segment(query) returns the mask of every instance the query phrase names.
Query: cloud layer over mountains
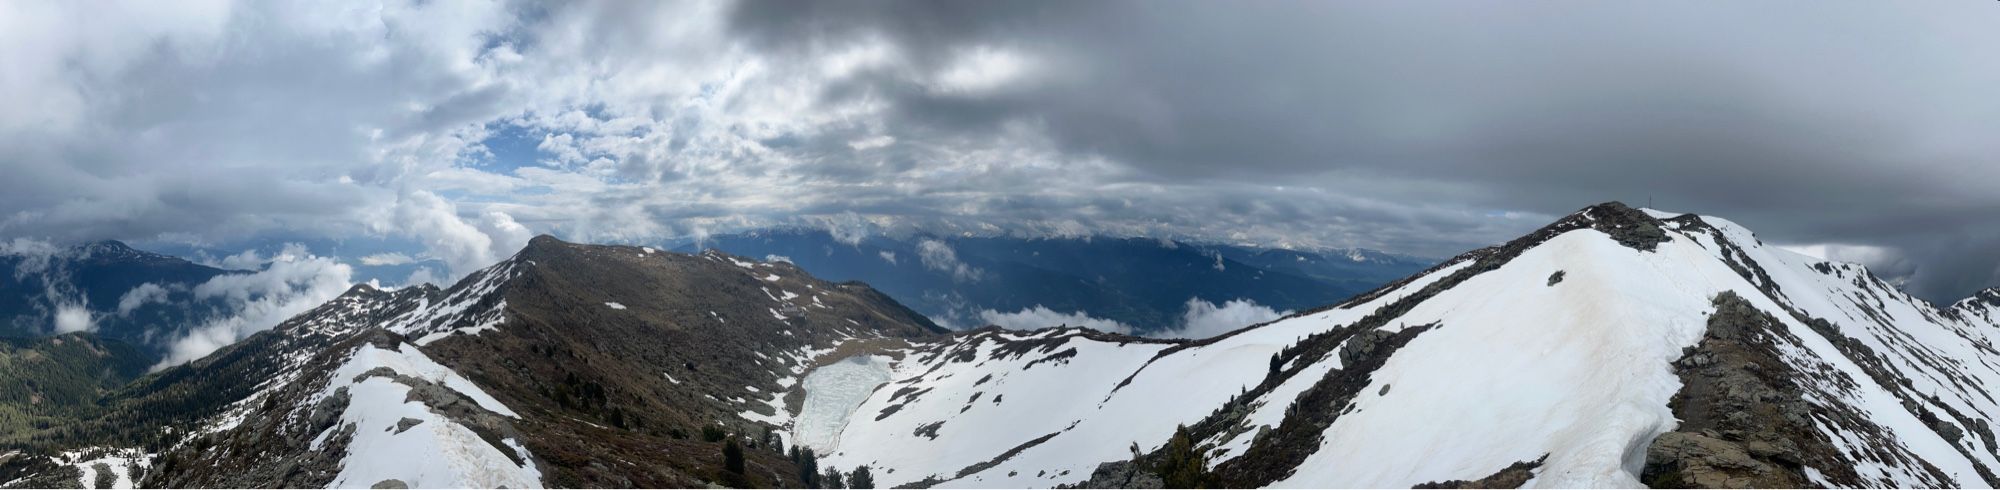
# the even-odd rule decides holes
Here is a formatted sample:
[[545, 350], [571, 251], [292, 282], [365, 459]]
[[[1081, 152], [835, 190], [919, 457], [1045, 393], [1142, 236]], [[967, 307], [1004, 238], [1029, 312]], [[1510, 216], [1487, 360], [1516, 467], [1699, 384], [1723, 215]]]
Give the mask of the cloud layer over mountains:
[[913, 226], [941, 232], [1149, 235], [1293, 245], [1355, 246], [1439, 256], [1509, 238], [1583, 205], [1612, 199], [1733, 218], [1779, 242], [1874, 266], [1935, 301], [2000, 284], [1999, 100], [2000, 62], [1978, 47], [2000, 45], [1999, 4], [1766, 2], [1731, 4], [1536, 2], [562, 2], [469, 1], [293, 3], [212, 1], [115, 5], [38, 2], [0, 3], [0, 173], [0, 237], [151, 240], [206, 244], [248, 239], [371, 237], [407, 243], [408, 249], [371, 258], [382, 264], [434, 259], [448, 278], [506, 256], [537, 232], [586, 241], [644, 241], [784, 223], [854, 230]]

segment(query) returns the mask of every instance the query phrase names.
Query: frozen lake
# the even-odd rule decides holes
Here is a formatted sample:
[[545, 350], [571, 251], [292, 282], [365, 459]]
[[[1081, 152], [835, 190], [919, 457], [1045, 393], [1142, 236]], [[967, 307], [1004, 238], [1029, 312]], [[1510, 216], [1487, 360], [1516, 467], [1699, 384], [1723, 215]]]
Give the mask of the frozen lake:
[[841, 433], [855, 410], [877, 388], [891, 378], [890, 359], [883, 356], [854, 356], [815, 369], [804, 381], [805, 397], [800, 414], [795, 420], [793, 431], [794, 442], [824, 455], [836, 447]]

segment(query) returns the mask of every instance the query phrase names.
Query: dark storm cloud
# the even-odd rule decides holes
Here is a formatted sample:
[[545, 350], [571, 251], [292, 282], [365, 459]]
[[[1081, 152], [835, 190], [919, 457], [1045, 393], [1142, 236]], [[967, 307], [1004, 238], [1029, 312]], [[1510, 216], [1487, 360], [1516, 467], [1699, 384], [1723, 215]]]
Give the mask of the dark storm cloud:
[[[2000, 65], [1986, 48], [2000, 43], [1990, 26], [2000, 8], [1992, 4], [1607, 4], [1584, 2], [815, 2], [752, 2], [739, 4], [730, 17], [732, 30], [775, 55], [811, 57], [870, 39], [887, 40], [912, 58], [918, 72], [941, 70], [979, 49], [1019, 50], [1036, 64], [1023, 82], [980, 94], [940, 91], [893, 69], [828, 84], [826, 100], [887, 100], [894, 105], [888, 132], [905, 141], [936, 140], [1024, 121], [1036, 125], [1067, 155], [1103, 157], [1135, 171], [1137, 181], [1200, 185], [1218, 182], [1312, 186], [1384, 201], [1556, 214], [1612, 198], [1732, 218], [1781, 243], [1864, 245], [1895, 251], [1868, 261], [1911, 280], [1914, 293], [1945, 301], [2000, 282], [2000, 143], [2000, 102], [1989, 94], [2000, 78]], [[1220, 214], [1290, 221], [1312, 219], [1304, 209], [1251, 193], [1219, 198]], [[1416, 219], [1343, 207], [1348, 220], [1406, 230]], [[1473, 241], [1493, 237], [1439, 230], [1444, 236]]]

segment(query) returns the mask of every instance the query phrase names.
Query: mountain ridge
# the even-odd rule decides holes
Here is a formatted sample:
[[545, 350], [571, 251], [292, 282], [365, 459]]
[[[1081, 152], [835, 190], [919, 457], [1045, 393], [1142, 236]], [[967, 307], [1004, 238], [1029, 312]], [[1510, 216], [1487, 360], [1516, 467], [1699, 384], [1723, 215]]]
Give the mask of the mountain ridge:
[[[792, 263], [757, 261], [713, 251], [680, 255], [642, 247], [579, 245], [539, 236], [518, 254], [445, 288], [353, 288], [335, 300], [207, 358], [149, 376], [107, 398], [111, 411], [93, 422], [51, 433], [44, 444], [143, 449], [129, 474], [140, 483], [176, 486], [580, 486], [811, 485], [820, 469], [870, 468], [883, 486], [988, 487], [1300, 486], [1427, 487], [1498, 486], [1978, 486], [1995, 484], [2000, 445], [1990, 428], [2000, 405], [1985, 387], [2000, 382], [1993, 293], [1941, 307], [1910, 296], [1858, 265], [1817, 260], [1770, 246], [1727, 219], [1632, 208], [1616, 202], [1590, 206], [1507, 243], [1466, 252], [1406, 278], [1335, 303], [1203, 339], [1154, 339], [1066, 326], [948, 332], [866, 284], [819, 281]], [[40, 482], [80, 468], [82, 456], [0, 461], [0, 481]], [[189, 429], [146, 436], [131, 431], [164, 423]], [[729, 444], [742, 448], [744, 471], [725, 463]], [[455, 448], [436, 458], [393, 448]], [[787, 446], [813, 450], [814, 458], [783, 454]], [[272, 453], [296, 464], [270, 466]]]
[[[1877, 352], [1901, 352], [1915, 347], [1873, 334], [1860, 341], [1829, 321], [1799, 319], [1804, 287], [1852, 288], [1910, 306], [1909, 311], [1871, 306], [1881, 311], [1853, 308], [1854, 319], [1874, 317], [1911, 322], [1942, 317], [1935, 308], [1894, 291], [1859, 267], [1778, 257], [1775, 252], [1727, 220], [1633, 209], [1613, 202], [1580, 211], [1509, 244], [1468, 252], [1432, 270], [1322, 311], [1305, 312], [1208, 341], [1132, 351], [1129, 345], [1068, 339], [1052, 344], [1035, 333], [990, 340], [999, 344], [1030, 342], [1049, 347], [997, 371], [990, 367], [1003, 348], [987, 348], [965, 358], [983, 358], [990, 365], [970, 372], [952, 370], [949, 375], [929, 376], [924, 372], [974, 368], [938, 360], [919, 372], [900, 370], [892, 383], [930, 394], [926, 398], [970, 395], [1011, 401], [1024, 393], [959, 380], [1031, 375], [1047, 386], [1069, 386], [1079, 392], [1104, 391], [1087, 404], [1035, 405], [1011, 410], [1043, 413], [1083, 410], [1076, 415], [1085, 426], [1054, 422], [1040, 430], [1023, 426], [1011, 440], [1036, 443], [996, 464], [967, 465], [982, 458], [977, 451], [958, 460], [909, 459], [913, 455], [937, 454], [927, 441], [898, 436], [835, 449], [830, 460], [840, 465], [865, 462], [916, 471], [917, 476], [891, 476], [891, 483], [919, 480], [934, 472], [938, 483], [965, 486], [1091, 485], [1100, 480], [1131, 482], [1131, 469], [1157, 463], [1176, 420], [1193, 428], [1197, 448], [1225, 461], [1207, 468], [1227, 486], [1405, 486], [1465, 482], [1525, 470], [1536, 477], [1522, 481], [1554, 486], [1635, 486], [1642, 481], [1732, 482], [1716, 466], [1703, 463], [1719, 453], [1755, 455], [1746, 458], [1780, 458], [1774, 462], [1758, 459], [1755, 467], [1791, 471], [1792, 480], [1817, 485], [1988, 484], [1984, 430], [1967, 413], [1993, 413], [1990, 405], [1977, 412], [1968, 405], [1984, 398], [1925, 399], [1894, 383], [1860, 391], [1810, 387], [1814, 376], [1842, 379], [1844, 384], [1896, 378], [1895, 372], [1928, 373], [1927, 376], [1991, 376], [1992, 374], [1939, 371], [1936, 364], [1899, 364], [1888, 368], [1854, 363], [1850, 360], [1878, 358], [1858, 348], [1873, 343]], [[1681, 349], [1704, 335], [1689, 326], [1717, 310], [1709, 304], [1722, 294], [1684, 297], [1688, 306], [1662, 311], [1659, 305], [1646, 306], [1648, 293], [1658, 287], [1633, 281], [1656, 272], [1607, 274], [1573, 267], [1640, 267], [1657, 272], [1663, 278], [1679, 277], [1730, 285], [1759, 311], [1774, 311], [1785, 331], [1756, 326], [1756, 338], [1788, 338], [1782, 365], [1818, 370], [1786, 380], [1791, 390], [1833, 390], [1815, 393], [1828, 401], [1812, 407], [1818, 422], [1869, 435], [1872, 442], [1895, 448], [1896, 457], [1942, 465], [1956, 460], [1953, 471], [1934, 469], [1899, 470], [1869, 466], [1871, 450], [1840, 443], [1784, 449], [1771, 441], [1671, 435], [1648, 470], [1645, 456], [1656, 436], [1675, 434], [1663, 420], [1703, 420], [1697, 412], [1667, 414], [1669, 397], [1679, 390], [1660, 388], [1604, 392], [1578, 391], [1567, 384], [1534, 383], [1556, 392], [1601, 399], [1613, 406], [1630, 405], [1621, 396], [1657, 400], [1657, 407], [1634, 412], [1609, 409], [1605, 414], [1579, 417], [1581, 425], [1545, 420], [1549, 429], [1598, 427], [1578, 434], [1627, 433], [1630, 438], [1605, 440], [1585, 438], [1512, 453], [1480, 456], [1485, 463], [1449, 472], [1456, 465], [1449, 457], [1380, 459], [1383, 441], [1413, 440], [1409, 434], [1315, 443], [1346, 431], [1414, 430], [1408, 423], [1347, 422], [1356, 418], [1397, 416], [1356, 414], [1424, 413], [1422, 409], [1365, 409], [1400, 392], [1437, 399], [1431, 406], [1462, 406], [1461, 393], [1423, 391], [1423, 385], [1486, 387], [1466, 380], [1494, 376], [1438, 362], [1459, 358], [1509, 357], [1491, 350], [1492, 340], [1479, 340], [1447, 355], [1435, 352], [1440, 338], [1465, 338], [1465, 333], [1518, 324], [1520, 313], [1472, 316], [1446, 304], [1484, 305], [1475, 309], [1512, 312], [1522, 306], [1548, 308], [1532, 316], [1558, 319], [1586, 310], [1574, 310], [1609, 301], [1620, 306], [1593, 314], [1610, 321], [1561, 320], [1579, 338], [1603, 338], [1607, 343], [1578, 345], [1568, 336], [1550, 337], [1542, 328], [1501, 327], [1512, 334], [1547, 337], [1550, 345], [1572, 345], [1580, 359], [1602, 354], [1603, 344], [1648, 353], [1657, 363], [1594, 362], [1560, 369], [1585, 380], [1607, 369], [1664, 384], [1682, 357]], [[986, 435], [981, 427], [1009, 425], [976, 416], [979, 410], [953, 415], [958, 403], [912, 409], [902, 398], [869, 401], [859, 413], [901, 404], [886, 425], [858, 416], [849, 434], [907, 434], [907, 429], [936, 423], [939, 441], [950, 437], [951, 427], [962, 427], [958, 437], [1011, 439], [1004, 434]], [[1150, 411], [1163, 412], [1161, 403], [1149, 400], [1171, 396], [1200, 411], [1149, 418], [1164, 418], [1142, 424], [1130, 409], [1118, 411], [1123, 422], [1116, 427], [1093, 422], [1107, 417], [1083, 414], [1104, 411], [1114, 404], [1148, 406]], [[1523, 430], [1498, 425], [1459, 425], [1459, 444], [1488, 445], [1495, 449], [1508, 446], [1500, 440], [1550, 440], [1558, 432], [1486, 440], [1483, 444], [1465, 439], [1473, 434]], [[1088, 372], [1130, 373], [1093, 383], [1063, 384], [1048, 377], [1080, 379], [1086, 373], [1033, 374], [1069, 364], [1089, 364]], [[1904, 414], [1878, 420], [1857, 416], [1855, 407], [1872, 400], [1896, 400], [1891, 406], [1909, 405]], [[1414, 377], [1413, 364], [1460, 374], [1452, 381], [1430, 380], [1409, 393], [1409, 378], [1398, 381], [1384, 376]], [[1115, 466], [1076, 465], [1076, 461], [1125, 460], [1133, 455], [1117, 441], [1137, 440], [1141, 448], [1151, 448], [1122, 470]], [[1497, 299], [1546, 295], [1546, 291], [1583, 297], [1528, 306], [1494, 302]], [[1938, 326], [1975, 352], [1987, 341], [1954, 324]], [[1263, 352], [1272, 356], [1268, 365], [1255, 355], [1239, 361], [1200, 361], [1198, 358], [1227, 352]], [[1348, 447], [1339, 458], [1370, 458], [1372, 469], [1331, 462], [1325, 448]], [[1242, 380], [1259, 386], [1204, 392], [1187, 388], [1217, 381]], [[1757, 400], [1682, 402], [1678, 406], [1772, 406]], [[1949, 444], [1930, 445], [1937, 439], [1970, 440], [1979, 451], [1945, 449]], [[1523, 275], [1520, 268], [1551, 261], [1584, 260]], [[1622, 325], [1633, 334], [1611, 337], [1590, 325]], [[1784, 458], [1806, 458], [1827, 467], [1806, 472]], [[1669, 341], [1637, 342], [1660, 334], [1647, 329], [1675, 332]], [[1834, 278], [1834, 282], [1794, 274], [1801, 269]], [[1517, 281], [1518, 287], [1489, 286], [1493, 281]], [[1659, 323], [1659, 318], [1687, 318], [1687, 323]], [[1549, 401], [1541, 398], [1513, 402], [1532, 406]], [[1815, 312], [1843, 303], [1814, 303]], [[1551, 409], [1521, 410], [1519, 414], [1541, 413]], [[1700, 443], [1693, 450], [1672, 444]], [[1691, 272], [1683, 266], [1710, 264]], [[1657, 317], [1644, 311], [1675, 312]], [[1235, 376], [1212, 373], [1236, 369]], [[1012, 447], [1011, 443], [993, 443], [994, 448]], [[1662, 268], [1667, 255], [1675, 266]], [[1105, 429], [1125, 435], [1106, 437]], [[888, 452], [866, 448], [899, 447]], [[1416, 347], [1426, 355], [1405, 352]]]
[[[787, 264], [752, 261], [717, 253], [680, 255], [638, 247], [575, 245], [542, 236], [521, 251], [444, 289], [426, 285], [389, 290], [359, 284], [326, 304], [205, 358], [140, 379], [114, 410], [55, 441], [94, 445], [145, 440], [159, 468], [138, 479], [148, 486], [366, 486], [398, 483], [411, 486], [690, 486], [723, 479], [719, 443], [694, 438], [713, 427], [745, 439], [752, 466], [768, 470], [732, 477], [759, 486], [797, 483], [786, 459], [761, 438], [766, 419], [786, 414], [785, 392], [819, 355], [846, 341], [873, 342], [941, 335], [941, 329], [862, 284], [822, 282]], [[129, 429], [164, 424], [188, 430], [162, 438], [134, 437]], [[277, 454], [290, 464], [268, 465]], [[227, 377], [261, 381], [230, 384]]]

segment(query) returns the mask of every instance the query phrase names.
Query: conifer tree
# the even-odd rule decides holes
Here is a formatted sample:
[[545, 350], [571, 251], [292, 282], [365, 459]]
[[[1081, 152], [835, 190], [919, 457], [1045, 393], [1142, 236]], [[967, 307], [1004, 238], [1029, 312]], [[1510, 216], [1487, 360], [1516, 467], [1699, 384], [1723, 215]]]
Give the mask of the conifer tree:
[[845, 488], [844, 479], [842, 473], [836, 468], [828, 467], [820, 479], [821, 488], [830, 489], [840, 489]]
[[1162, 452], [1162, 456], [1156, 471], [1167, 488], [1207, 488], [1212, 487], [1207, 467], [1205, 455], [1196, 447], [1194, 441], [1184, 425], [1178, 426], [1176, 431]]
[[848, 479], [849, 488], [856, 489], [873, 489], [875, 486], [869, 466], [863, 465], [857, 467], [850, 475]]
[[800, 457], [801, 461], [798, 462], [799, 477], [802, 483], [809, 488], [819, 488], [817, 484], [820, 476], [817, 464], [817, 457], [813, 450], [809, 448], [804, 448], [800, 450]]
[[740, 475], [745, 472], [745, 464], [743, 451], [734, 438], [730, 438], [726, 440], [723, 450], [725, 468], [728, 472]]

